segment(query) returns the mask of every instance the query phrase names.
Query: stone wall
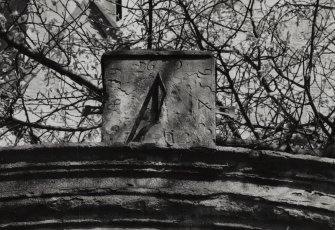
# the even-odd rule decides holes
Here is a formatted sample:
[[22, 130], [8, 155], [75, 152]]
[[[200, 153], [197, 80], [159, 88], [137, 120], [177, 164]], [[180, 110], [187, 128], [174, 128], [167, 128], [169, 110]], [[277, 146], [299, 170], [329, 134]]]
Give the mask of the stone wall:
[[88, 229], [110, 227], [145, 229], [291, 229], [335, 229], [335, 159], [295, 155], [271, 151], [257, 151], [245, 148], [218, 147], [216, 150], [204, 148], [183, 149], [128, 146], [111, 147], [104, 144], [87, 144], [81, 145], [17, 147], [0, 149], [0, 228], [9, 229], [70, 229]]

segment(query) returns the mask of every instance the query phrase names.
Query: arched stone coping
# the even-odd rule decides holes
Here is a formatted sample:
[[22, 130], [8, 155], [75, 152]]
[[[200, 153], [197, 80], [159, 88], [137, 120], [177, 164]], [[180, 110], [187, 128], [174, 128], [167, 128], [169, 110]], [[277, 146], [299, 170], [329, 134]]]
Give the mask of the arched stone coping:
[[335, 229], [335, 159], [290, 154], [279, 152], [227, 147], [181, 149], [162, 148], [155, 146], [109, 146], [100, 143], [96, 144], [84, 144], [48, 145], [0, 148], [0, 228], [9, 229], [15, 228], [30, 229], [90, 229], [99, 228], [174, 229]]

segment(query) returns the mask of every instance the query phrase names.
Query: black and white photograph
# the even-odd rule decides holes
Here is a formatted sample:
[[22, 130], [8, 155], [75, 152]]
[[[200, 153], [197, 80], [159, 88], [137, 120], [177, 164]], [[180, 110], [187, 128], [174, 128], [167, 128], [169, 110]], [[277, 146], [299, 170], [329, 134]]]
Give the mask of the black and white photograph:
[[253, 230], [335, 230], [335, 0], [0, 0], [0, 229], [81, 229], [100, 230], [115, 229], [154, 230], [158, 229]]

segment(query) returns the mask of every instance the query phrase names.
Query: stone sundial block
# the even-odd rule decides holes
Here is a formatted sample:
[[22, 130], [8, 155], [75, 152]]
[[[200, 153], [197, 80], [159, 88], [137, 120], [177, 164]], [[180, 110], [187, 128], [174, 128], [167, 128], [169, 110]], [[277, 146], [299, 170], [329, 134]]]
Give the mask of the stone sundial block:
[[103, 115], [102, 138], [104, 143], [115, 144], [148, 143], [168, 147], [179, 147], [184, 148], [197, 146], [210, 147], [215, 147], [215, 62], [211, 53], [200, 51], [165, 51], [143, 50], [125, 50], [105, 53], [102, 58], [102, 67], [105, 98]]

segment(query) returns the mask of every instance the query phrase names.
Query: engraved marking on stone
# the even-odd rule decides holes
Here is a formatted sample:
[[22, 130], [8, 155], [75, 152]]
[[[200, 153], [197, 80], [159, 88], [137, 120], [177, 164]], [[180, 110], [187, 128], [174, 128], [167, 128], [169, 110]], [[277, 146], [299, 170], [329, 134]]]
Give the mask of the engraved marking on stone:
[[108, 74], [113, 75], [117, 75], [121, 73], [121, 70], [118, 68], [112, 67], [108, 69]]
[[207, 133], [211, 135], [213, 132], [210, 128], [209, 129], [205, 123], [200, 123], [199, 126], [199, 128], [204, 132], [202, 133], [205, 137], [206, 133]]
[[182, 134], [182, 141], [185, 143], [190, 143], [191, 142], [190, 138], [190, 134], [186, 132]]
[[137, 78], [139, 79], [134, 82], [134, 83], [137, 89], [141, 89], [145, 87], [147, 84], [146, 83], [146, 79], [144, 78]]
[[109, 76], [111, 76], [113, 80], [117, 80], [120, 81], [121, 79], [121, 70], [117, 68], [115, 68], [111, 67], [113, 68], [108, 68], [106, 72]]
[[121, 88], [121, 82], [117, 80], [112, 79], [108, 79], [107, 82], [107, 86], [114, 89], [117, 88]]
[[198, 109], [204, 108], [204, 107], [210, 110], [211, 110], [211, 108], [208, 104], [208, 103], [201, 101], [203, 100], [198, 99]]
[[[158, 73], [153, 83], [148, 92], [137, 117], [131, 131], [129, 136], [127, 142], [128, 143], [132, 141], [140, 141], [153, 125], [154, 125], [158, 122], [164, 100], [166, 96], [166, 89], [164, 84], [161, 78], [159, 73]], [[141, 123], [145, 118], [146, 112], [151, 99], [152, 102], [150, 114], [151, 115], [147, 123], [148, 124], [142, 125], [141, 129], [139, 130], [137, 134], [136, 133]]]
[[175, 143], [174, 139], [174, 135], [173, 131], [165, 131], [164, 134], [165, 140], [167, 144], [172, 145]]
[[191, 73], [186, 73], [187, 77], [192, 78], [192, 77], [195, 78], [195, 77], [200, 78], [199, 74], [198, 73], [190, 72]]
[[124, 75], [122, 78], [122, 72], [119, 68], [111, 67], [107, 69], [106, 73], [108, 77], [107, 78], [107, 86], [111, 88], [121, 88], [121, 84], [126, 82], [126, 78]]
[[147, 65], [146, 62], [142, 61], [138, 61], [140, 62], [135, 63], [132, 65], [132, 69], [137, 72], [143, 72], [147, 69]]
[[205, 68], [198, 69], [198, 72], [203, 75], [211, 75], [212, 73], [212, 67], [207, 65], [209, 64], [205, 61], [201, 63], [199, 63], [199, 67], [203, 66]]
[[198, 72], [203, 75], [211, 75], [212, 73], [212, 69], [211, 68], [208, 68], [204, 69], [199, 69]]
[[108, 104], [107, 108], [112, 111], [116, 111], [119, 110], [119, 107], [121, 103], [121, 100], [117, 98], [113, 99], [111, 99], [111, 100]]
[[108, 134], [114, 134], [119, 131], [120, 127], [117, 125], [113, 125], [110, 130], [110, 133]]
[[[122, 119], [124, 119], [124, 123], [125, 127], [127, 127], [131, 125], [131, 118], [127, 116], [126, 116]], [[129, 132], [128, 133], [129, 135]]]
[[200, 87], [204, 88], [208, 88], [211, 92], [213, 91], [210, 85], [204, 84], [200, 82]]
[[177, 60], [176, 65], [176, 69], [178, 69], [182, 68], [182, 61], [181, 60]]
[[150, 70], [154, 70], [155, 69], [157, 64], [156, 61], [149, 61], [149, 63], [147, 65], [147, 69]]
[[149, 73], [148, 75], [143, 76], [142, 77], [140, 73], [138, 74], [140, 74], [136, 79], [135, 77], [134, 84], [137, 88], [143, 88], [148, 85], [147, 82], [150, 81], [155, 78], [155, 77], [153, 73]]
[[106, 128], [106, 132], [110, 135], [112, 135], [116, 133], [120, 130], [120, 127], [118, 125], [114, 125], [109, 128]]

